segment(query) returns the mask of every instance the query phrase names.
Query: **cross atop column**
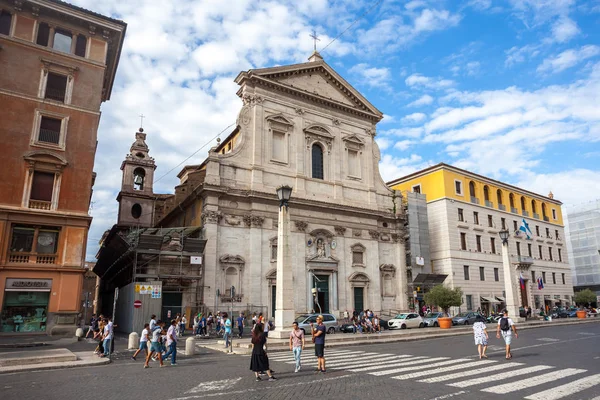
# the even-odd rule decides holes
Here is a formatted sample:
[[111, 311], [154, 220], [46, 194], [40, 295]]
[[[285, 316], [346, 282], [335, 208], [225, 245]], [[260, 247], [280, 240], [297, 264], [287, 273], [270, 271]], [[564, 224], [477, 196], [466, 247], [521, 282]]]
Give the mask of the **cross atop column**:
[[143, 119], [146, 117], [142, 114], [139, 115], [139, 116], [141, 120], [140, 124], [140, 128], [143, 128]]
[[308, 35], [312, 38], [313, 38], [314, 45], [314, 49], [315, 53], [317, 51], [316, 46], [317, 41], [320, 41], [319, 37], [317, 35], [315, 30], [313, 28], [312, 34]]

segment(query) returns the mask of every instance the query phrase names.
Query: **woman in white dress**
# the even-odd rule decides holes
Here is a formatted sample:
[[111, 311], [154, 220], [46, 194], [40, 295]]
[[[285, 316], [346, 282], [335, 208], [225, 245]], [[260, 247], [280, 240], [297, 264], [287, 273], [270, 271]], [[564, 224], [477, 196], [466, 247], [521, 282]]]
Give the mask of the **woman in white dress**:
[[473, 324], [473, 328], [475, 344], [477, 346], [480, 359], [484, 358], [488, 358], [485, 353], [487, 349], [488, 343], [488, 334], [486, 326], [483, 321], [484, 321], [482, 317], [478, 316], [475, 323]]

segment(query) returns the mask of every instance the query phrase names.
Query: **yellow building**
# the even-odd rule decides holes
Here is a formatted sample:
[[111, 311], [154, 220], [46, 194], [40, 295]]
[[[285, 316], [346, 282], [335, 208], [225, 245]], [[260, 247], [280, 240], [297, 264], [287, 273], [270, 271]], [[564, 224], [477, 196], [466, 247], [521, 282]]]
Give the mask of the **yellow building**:
[[[571, 304], [573, 291], [565, 243], [561, 202], [553, 198], [552, 193], [544, 196], [446, 164], [441, 163], [387, 183], [389, 187], [402, 192], [417, 192], [426, 195], [430, 249], [431, 273], [448, 275], [444, 282], [452, 287], [462, 287], [464, 295], [462, 310], [490, 309], [501, 307], [504, 302], [500, 231], [505, 228], [512, 232], [509, 242], [509, 252], [512, 262], [528, 266], [525, 289], [521, 290], [520, 297], [521, 304], [537, 308]], [[519, 229], [526, 224], [532, 233], [527, 234]], [[539, 289], [537, 278], [543, 278], [544, 289]]]

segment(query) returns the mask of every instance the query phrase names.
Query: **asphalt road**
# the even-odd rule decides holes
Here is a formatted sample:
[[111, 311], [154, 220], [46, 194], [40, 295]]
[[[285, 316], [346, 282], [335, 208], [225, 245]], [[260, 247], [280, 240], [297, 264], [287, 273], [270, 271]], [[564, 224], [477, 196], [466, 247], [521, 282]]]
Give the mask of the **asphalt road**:
[[202, 350], [200, 355], [189, 358], [180, 357], [177, 366], [159, 368], [157, 363], [152, 363], [152, 368], [144, 370], [141, 361], [133, 362], [123, 354], [112, 364], [107, 366], [21, 373], [0, 376], [1, 399], [69, 400], [88, 398], [146, 400], [150, 398], [177, 400], [188, 400], [208, 398], [275, 399], [303, 398], [318, 396], [324, 399], [440, 399], [530, 399], [551, 400], [600, 399], [600, 323], [575, 326], [557, 326], [524, 330], [513, 342], [513, 360], [504, 360], [503, 341], [490, 334], [489, 360], [479, 361], [471, 335], [401, 343], [340, 347], [325, 350], [329, 369], [326, 374], [314, 373], [315, 362], [310, 351], [304, 352], [302, 372], [294, 373], [291, 352], [270, 353], [271, 365], [279, 379], [275, 382], [256, 382], [249, 368], [250, 356], [229, 355]]

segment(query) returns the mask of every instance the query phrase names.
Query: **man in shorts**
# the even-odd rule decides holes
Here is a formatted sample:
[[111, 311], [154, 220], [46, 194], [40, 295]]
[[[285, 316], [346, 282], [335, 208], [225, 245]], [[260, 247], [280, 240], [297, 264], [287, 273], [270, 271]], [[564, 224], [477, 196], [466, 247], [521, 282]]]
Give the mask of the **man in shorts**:
[[323, 322], [323, 316], [319, 315], [316, 319], [317, 324], [316, 327], [311, 323], [311, 328], [314, 342], [315, 346], [315, 355], [318, 361], [317, 372], [326, 373], [324, 352], [325, 342], [326, 328]]
[[515, 338], [518, 338], [517, 330], [515, 325], [512, 319], [508, 317], [508, 312], [507, 309], [503, 310], [503, 317], [499, 319], [497, 329], [497, 338], [500, 338], [501, 334], [505, 342], [506, 348], [506, 359], [511, 359], [512, 355], [510, 351], [510, 346], [512, 341], [513, 331]]
[[150, 346], [150, 350], [147, 356], [145, 361], [144, 368], [149, 368], [149, 362], [154, 354], [158, 354], [158, 359], [162, 368], [163, 362], [161, 355], [162, 347], [160, 341], [161, 336], [164, 331], [164, 327], [165, 323], [159, 319], [154, 328], [151, 332]]
[[146, 323], [143, 330], [141, 334], [140, 340], [139, 347], [136, 351], [131, 358], [135, 361], [138, 354], [143, 351], [145, 352], [145, 356], [147, 357], [148, 353], [148, 345], [150, 333], [149, 327], [149, 323]]

